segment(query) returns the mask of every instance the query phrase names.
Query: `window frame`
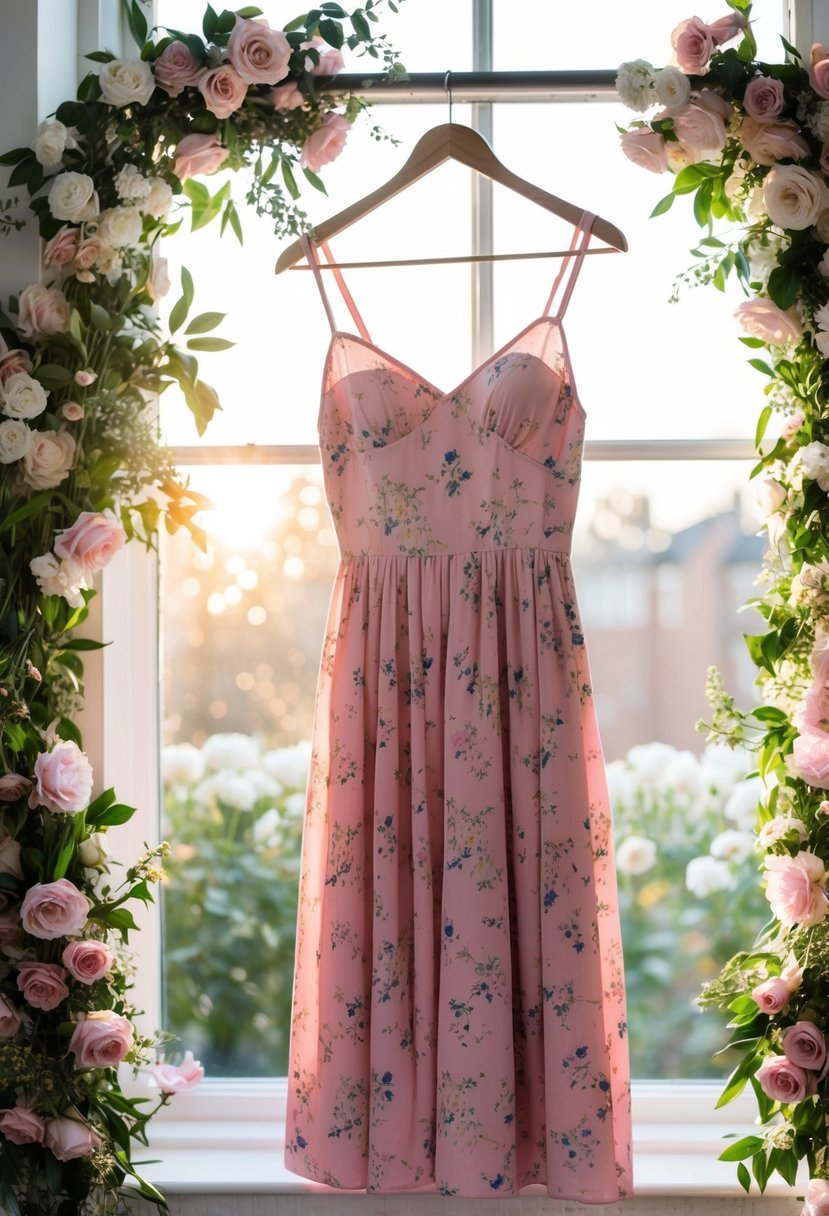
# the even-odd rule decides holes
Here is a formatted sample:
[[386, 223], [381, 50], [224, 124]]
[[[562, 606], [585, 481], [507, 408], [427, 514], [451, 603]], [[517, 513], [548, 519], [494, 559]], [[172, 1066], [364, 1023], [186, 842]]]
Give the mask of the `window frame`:
[[[100, 786], [117, 785], [120, 797], [140, 808], [132, 821], [116, 830], [115, 854], [131, 859], [158, 841], [161, 793], [158, 765], [147, 762], [160, 751], [158, 573], [156, 556], [133, 545], [122, 551], [100, 577], [88, 632], [113, 644], [90, 657], [83, 728]], [[237, 1193], [341, 1193], [290, 1174], [281, 1163], [288, 1078], [208, 1078], [194, 1091], [179, 1095], [151, 1121], [149, 1156], [158, 1160], [146, 1173], [169, 1193], [220, 1193], [232, 1186]], [[755, 1113], [753, 1101], [746, 1094], [723, 1110], [714, 1109], [721, 1086], [717, 1081], [633, 1081], [635, 1194], [640, 1195], [741, 1195], [732, 1164], [717, 1161], [726, 1134], [750, 1134]], [[584, 459], [606, 461], [752, 459], [756, 453], [748, 439], [648, 441], [587, 441]], [[157, 904], [140, 909], [134, 994], [140, 1033], [152, 1035], [162, 1024], [162, 922]], [[182, 466], [241, 464], [319, 464], [319, 450], [313, 445], [245, 445], [174, 447], [177, 460]], [[95, 0], [77, 0], [78, 30], [83, 45], [106, 45], [118, 52], [113, 23]], [[781, 0], [792, 41], [810, 42], [817, 29], [812, 0]], [[486, 20], [491, 20], [491, 0], [472, 0], [476, 70], [487, 70]], [[483, 249], [492, 214], [485, 186], [477, 197], [473, 234]], [[473, 278], [472, 289], [478, 302], [492, 298], [486, 267]], [[126, 1091], [147, 1097], [147, 1081], [124, 1076]], [[489, 335], [479, 329], [471, 335], [476, 362]], [[766, 1193], [790, 1196], [791, 1189], [776, 1177]], [[478, 120], [485, 132], [492, 105], [480, 102]]]

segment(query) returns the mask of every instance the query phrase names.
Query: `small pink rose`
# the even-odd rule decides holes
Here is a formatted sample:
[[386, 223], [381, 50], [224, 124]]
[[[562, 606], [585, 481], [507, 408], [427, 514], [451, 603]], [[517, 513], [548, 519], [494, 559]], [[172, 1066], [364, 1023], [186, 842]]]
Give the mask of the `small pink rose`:
[[247, 94], [247, 85], [231, 66], [226, 64], [205, 73], [200, 80], [198, 87], [204, 98], [207, 109], [219, 119], [225, 119], [240, 108]]
[[62, 417], [68, 421], [72, 422], [81, 420], [84, 416], [85, 412], [83, 408], [79, 403], [68, 401], [61, 406], [59, 412]]
[[160, 1091], [167, 1094], [176, 1094], [193, 1088], [200, 1083], [204, 1076], [204, 1068], [195, 1060], [192, 1052], [187, 1050], [181, 1065], [177, 1066], [159, 1062], [153, 1065], [151, 1070]]
[[197, 86], [205, 68], [193, 55], [188, 45], [178, 39], [168, 45], [152, 66], [156, 82], [170, 97], [176, 97], [187, 87]]
[[760, 122], [748, 116], [742, 120], [740, 128], [740, 137], [744, 147], [754, 161], [758, 164], [769, 166], [775, 165], [779, 161], [789, 159], [797, 160], [810, 155], [810, 148], [796, 123], [789, 121], [768, 121]]
[[[73, 741], [60, 741], [49, 752], [39, 754], [34, 767], [35, 787], [30, 795], [29, 804], [31, 808], [42, 806], [51, 812], [75, 814], [85, 809], [89, 804], [93, 783], [93, 772], [86, 755]], [[69, 557], [80, 565], [84, 555], [74, 556], [72, 550], [71, 537], [77, 525], [60, 535], [54, 547], [60, 557]], [[100, 568], [90, 563], [89, 571]], [[66, 537], [70, 535], [70, 543], [66, 544]]]
[[25, 340], [32, 341], [69, 330], [70, 312], [69, 305], [62, 291], [56, 288], [49, 288], [39, 284], [32, 284], [25, 288], [20, 295], [18, 320], [16, 329]]
[[290, 111], [305, 106], [306, 98], [294, 80], [271, 89], [271, 99], [275, 109], [281, 111]]
[[781, 428], [781, 436], [787, 440], [794, 438], [802, 426], [805, 420], [805, 416], [802, 410], [797, 410], [785, 420]]
[[817, 924], [825, 918], [828, 908], [825, 887], [826, 873], [822, 860], [809, 850], [802, 850], [793, 857], [786, 855], [767, 855], [764, 863], [766, 883], [766, 894], [775, 917], [785, 926]]
[[759, 297], [753, 300], [743, 301], [737, 308], [734, 314], [742, 327], [748, 334], [771, 346], [785, 346], [798, 343], [802, 336], [802, 329], [799, 317], [793, 308], [784, 312], [770, 299]]
[[792, 752], [786, 759], [786, 765], [790, 773], [802, 779], [810, 786], [820, 789], [829, 789], [829, 737], [824, 731], [810, 731], [795, 737]]
[[791, 994], [787, 985], [780, 977], [774, 977], [763, 982], [753, 989], [751, 996], [763, 1013], [773, 1016], [782, 1011], [789, 1002]]
[[766, 1055], [756, 1074], [756, 1078], [766, 1095], [773, 1100], [789, 1105], [801, 1102], [811, 1091], [813, 1082], [808, 1073], [803, 1069], [791, 1063], [785, 1055]]
[[26, 1107], [18, 1105], [13, 1107], [0, 1110], [0, 1132], [6, 1139], [15, 1144], [20, 1145], [43, 1142], [45, 1127], [43, 1119]]
[[32, 936], [46, 940], [79, 934], [86, 924], [91, 905], [89, 899], [66, 878], [50, 883], [36, 883], [27, 891], [21, 906], [21, 919], [24, 930]]
[[321, 127], [307, 138], [301, 150], [300, 165], [314, 173], [318, 173], [320, 168], [336, 159], [342, 151], [352, 124], [340, 114], [329, 112], [323, 120]]
[[153, 259], [146, 283], [146, 289], [152, 300], [163, 298], [169, 292], [171, 285], [168, 268], [167, 258], [158, 257]]
[[34, 1008], [48, 1011], [56, 1008], [69, 994], [69, 990], [65, 982], [66, 972], [64, 968], [57, 964], [41, 962], [25, 962], [18, 965], [17, 985], [28, 1004]]
[[751, 118], [759, 122], [767, 122], [772, 121], [778, 117], [784, 105], [784, 91], [782, 83], [777, 79], [760, 75], [753, 78], [746, 87], [744, 98], [744, 106], [747, 113]]
[[765, 517], [769, 517], [780, 509], [786, 503], [787, 494], [783, 485], [774, 478], [767, 477], [761, 480], [757, 488], [756, 497], [759, 506]]
[[80, 234], [78, 228], [63, 225], [58, 232], [46, 245], [43, 251], [43, 262], [45, 266], [58, 268], [71, 263], [76, 253]]
[[62, 954], [63, 963], [67, 970], [77, 981], [88, 985], [96, 982], [109, 972], [112, 962], [112, 956], [107, 946], [103, 943], [94, 939], [85, 939], [68, 943]]
[[21, 349], [8, 349], [3, 342], [4, 351], [0, 357], [0, 387], [2, 387], [11, 376], [21, 372], [31, 373], [33, 365], [29, 354]]
[[663, 136], [647, 127], [624, 132], [620, 138], [621, 147], [624, 154], [637, 166], [655, 173], [664, 173], [668, 168], [668, 161], [666, 141]]
[[183, 181], [194, 176], [212, 174], [222, 165], [229, 155], [228, 149], [224, 148], [215, 134], [191, 134], [181, 140], [177, 147], [174, 168], [175, 175]]
[[809, 78], [813, 89], [821, 98], [829, 99], [829, 48], [815, 42], [811, 49], [811, 63], [809, 69]]
[[267, 21], [246, 19], [238, 16], [228, 41], [227, 48], [228, 58], [241, 79], [248, 84], [275, 85], [287, 75], [291, 51], [291, 47], [284, 33], [278, 30], [271, 30]]
[[75, 1068], [110, 1068], [115, 1066], [128, 1055], [133, 1043], [133, 1028], [128, 1019], [108, 1009], [79, 1014], [78, 1021], [69, 1043], [69, 1049], [75, 1056]]
[[0, 994], [0, 1036], [7, 1038], [14, 1036], [20, 1028], [23, 1019], [18, 1009], [4, 996]]
[[807, 1069], [820, 1070], [827, 1058], [827, 1052], [825, 1036], [814, 1024], [808, 1021], [799, 1021], [784, 1030], [781, 1037], [781, 1044], [786, 1057], [796, 1066]]
[[0, 873], [6, 873], [22, 879], [23, 873], [20, 861], [20, 853], [21, 849], [19, 843], [13, 838], [5, 827], [0, 826]]
[[10, 945], [15, 947], [21, 944], [23, 940], [21, 929], [20, 914], [18, 908], [6, 906], [0, 913], [0, 944], [4, 953], [8, 954]]
[[330, 47], [321, 37], [314, 37], [308, 42], [301, 44], [301, 50], [312, 48], [317, 52], [318, 61], [315, 65], [306, 56], [306, 66], [313, 76], [332, 76], [343, 70], [344, 59], [340, 50]]
[[7, 773], [0, 777], [0, 802], [13, 802], [28, 794], [32, 787], [32, 782], [26, 777], [16, 773]]
[[825, 677], [815, 680], [808, 690], [799, 709], [795, 714], [793, 721], [798, 731], [804, 734], [829, 730], [829, 685]]
[[93, 236], [85, 239], [81, 242], [73, 261], [74, 268], [79, 271], [89, 271], [97, 262], [104, 245], [98, 237]]
[[59, 1161], [65, 1162], [90, 1155], [100, 1147], [101, 1139], [78, 1115], [76, 1118], [68, 1117], [47, 1120], [44, 1138], [44, 1143]]
[[126, 533], [118, 520], [110, 512], [82, 512], [72, 526], [58, 534], [54, 544], [54, 552], [58, 557], [71, 560], [81, 567], [85, 577], [89, 577], [109, 564], [115, 555], [126, 543]]
[[97, 379], [97, 374], [89, 370], [78, 370], [74, 376], [74, 382], [81, 387], [87, 387], [93, 384]]
[[692, 75], [702, 75], [706, 73], [708, 63], [715, 49], [715, 40], [710, 27], [698, 17], [693, 17], [679, 23], [672, 32], [671, 39], [678, 65], [686, 73]]
[[806, 1186], [805, 1197], [805, 1204], [801, 1216], [829, 1216], [829, 1181], [822, 1179], [811, 1179]]
[[735, 11], [731, 12], [713, 22], [708, 27], [715, 44], [720, 45], [732, 40], [744, 31], [745, 19], [743, 15]]

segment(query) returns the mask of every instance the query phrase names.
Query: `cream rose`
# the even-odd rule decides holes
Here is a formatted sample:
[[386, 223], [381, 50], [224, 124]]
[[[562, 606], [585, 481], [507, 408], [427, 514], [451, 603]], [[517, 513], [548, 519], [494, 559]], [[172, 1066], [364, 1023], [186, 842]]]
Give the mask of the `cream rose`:
[[87, 175], [72, 171], [59, 174], [54, 178], [48, 194], [48, 202], [51, 213], [55, 219], [78, 223], [90, 220], [97, 216], [99, 209], [98, 199], [95, 191], [93, 179]]
[[284, 34], [278, 30], [272, 30], [265, 20], [254, 21], [237, 16], [235, 24], [228, 41], [227, 48], [228, 58], [241, 79], [248, 84], [275, 85], [287, 75], [292, 48]]
[[721, 117], [710, 109], [689, 103], [673, 115], [674, 131], [682, 148], [686, 149], [693, 163], [719, 158], [726, 141], [726, 132], [724, 123]]
[[802, 328], [799, 317], [794, 309], [783, 311], [770, 299], [759, 297], [753, 300], [743, 301], [736, 309], [734, 315], [748, 334], [771, 346], [784, 346], [797, 343], [802, 336]]
[[146, 288], [150, 297], [154, 300], [164, 297], [169, 292], [171, 285], [169, 276], [167, 259], [161, 257], [153, 259], [147, 281]]
[[691, 87], [688, 77], [678, 68], [669, 64], [657, 73], [655, 81], [656, 94], [660, 103], [666, 107], [677, 108], [685, 106], [690, 100]]
[[81, 1013], [69, 1043], [69, 1049], [75, 1056], [75, 1068], [112, 1068], [128, 1055], [133, 1043], [133, 1028], [128, 1019], [109, 1010], [97, 1010], [85, 1014]]
[[142, 219], [140, 210], [136, 207], [119, 206], [106, 210], [101, 214], [96, 237], [106, 246], [117, 248], [136, 245], [140, 239], [142, 231]]
[[21, 293], [19, 300], [19, 311], [16, 329], [28, 342], [68, 331], [70, 316], [70, 308], [65, 296], [59, 289], [46, 287], [41, 284], [33, 284], [26, 287]]
[[141, 204], [141, 211], [155, 218], [165, 218], [172, 205], [173, 196], [171, 187], [164, 179], [157, 177], [152, 177], [148, 179], [150, 187], [148, 194]]
[[757, 164], [771, 166], [784, 159], [801, 159], [809, 155], [810, 148], [796, 123], [787, 121], [781, 122], [759, 121], [751, 117], [745, 117], [740, 125], [740, 138], [747, 152]]
[[106, 832], [94, 832], [78, 845], [78, 858], [86, 868], [101, 868], [105, 865], [109, 857]]
[[37, 134], [32, 146], [37, 161], [45, 168], [54, 168], [60, 164], [67, 146], [68, 131], [64, 124], [56, 120], [48, 120], [40, 123]]
[[99, 77], [103, 98], [108, 104], [121, 108], [134, 104], [147, 105], [155, 88], [155, 79], [149, 64], [139, 59], [113, 60], [103, 65]]
[[33, 433], [31, 446], [23, 459], [23, 478], [30, 487], [38, 490], [54, 488], [65, 480], [73, 466], [76, 450], [76, 441], [67, 431], [54, 432], [38, 431]]
[[[0, 389], [0, 400], [2, 400], [2, 412], [8, 417], [17, 421], [33, 419], [43, 413], [46, 407], [48, 394], [41, 384], [24, 372], [17, 372], [8, 377]], [[24, 455], [29, 455], [35, 437], [30, 435], [30, 442]]]
[[0, 464], [11, 464], [25, 456], [31, 445], [33, 435], [23, 420], [8, 419], [0, 423]]
[[825, 203], [826, 188], [817, 177], [799, 165], [775, 165], [766, 177], [763, 188], [763, 200], [765, 209], [773, 223], [785, 229], [802, 230], [814, 224]]

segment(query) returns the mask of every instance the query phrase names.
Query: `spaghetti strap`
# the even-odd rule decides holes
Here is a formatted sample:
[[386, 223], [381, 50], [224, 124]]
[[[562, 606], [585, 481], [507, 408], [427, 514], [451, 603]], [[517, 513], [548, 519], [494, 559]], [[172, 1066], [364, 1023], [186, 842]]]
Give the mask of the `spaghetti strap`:
[[559, 319], [563, 318], [584, 260], [591, 236], [592, 225], [596, 217], [593, 213], [585, 211], [574, 231], [568, 253], [564, 259], [555, 280], [542, 315], [549, 315], [559, 288], [574, 257], [575, 261], [566, 283], [564, 293], [555, 315]]
[[[316, 280], [332, 333], [337, 332], [337, 325], [328, 295], [325, 288], [315, 245], [305, 233], [300, 236], [300, 242]], [[371, 340], [367, 329], [338, 268], [332, 266], [332, 272], [351, 316], [362, 338], [370, 344]], [[334, 260], [327, 242], [321, 242], [320, 246], [329, 264]]]

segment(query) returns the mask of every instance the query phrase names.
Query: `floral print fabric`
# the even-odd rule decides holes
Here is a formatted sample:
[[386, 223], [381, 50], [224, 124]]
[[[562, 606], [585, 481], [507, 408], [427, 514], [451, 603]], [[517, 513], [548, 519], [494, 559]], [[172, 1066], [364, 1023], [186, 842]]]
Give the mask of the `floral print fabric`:
[[552, 1196], [596, 1203], [615, 1201], [630, 1191], [630, 1114], [622, 955], [603, 761], [569, 557], [580, 475], [584, 417], [573, 390], [561, 324], [545, 316], [447, 395], [363, 339], [335, 332], [327, 361], [320, 418], [320, 440], [327, 495], [342, 551], [321, 663], [302, 858], [285, 1161], [293, 1171], [331, 1185], [383, 1193], [431, 1187], [451, 1196], [492, 1197], [538, 1183]]

